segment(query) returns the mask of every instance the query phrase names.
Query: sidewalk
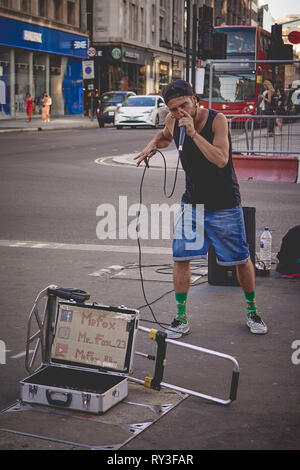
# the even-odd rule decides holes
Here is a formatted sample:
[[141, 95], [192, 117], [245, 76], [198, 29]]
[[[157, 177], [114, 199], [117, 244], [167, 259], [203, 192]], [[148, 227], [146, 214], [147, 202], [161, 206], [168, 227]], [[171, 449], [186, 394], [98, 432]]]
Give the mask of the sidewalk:
[[49, 130], [60, 130], [76, 128], [98, 128], [98, 122], [96, 117], [93, 122], [86, 116], [81, 115], [63, 116], [52, 117], [50, 123], [44, 123], [40, 116], [33, 116], [32, 122], [28, 123], [26, 118], [14, 119], [0, 119], [0, 133], [13, 132], [21, 132]]

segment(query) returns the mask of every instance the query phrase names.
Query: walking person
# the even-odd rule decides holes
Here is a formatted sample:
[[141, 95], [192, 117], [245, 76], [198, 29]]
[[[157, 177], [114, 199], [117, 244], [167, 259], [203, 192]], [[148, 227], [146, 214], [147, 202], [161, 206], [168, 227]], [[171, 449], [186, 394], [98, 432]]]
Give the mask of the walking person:
[[87, 99], [88, 115], [91, 121], [95, 120], [94, 119], [95, 106], [94, 101], [94, 92], [92, 91], [91, 90], [88, 94]]
[[96, 90], [94, 96], [93, 105], [94, 113], [94, 117], [96, 116], [97, 110], [101, 105], [101, 100], [100, 95], [98, 90]]
[[42, 104], [42, 108], [41, 112], [42, 116], [42, 121], [45, 122], [50, 122], [50, 106], [52, 102], [52, 101], [48, 93], [45, 92], [43, 95]]
[[[272, 84], [269, 80], [264, 80], [263, 85], [265, 90], [264, 91], [260, 97], [262, 101], [261, 104], [261, 109], [263, 110], [263, 114], [267, 116], [270, 116], [274, 114], [274, 98], [275, 90]], [[267, 121], [268, 137], [273, 137], [274, 135], [274, 128], [275, 124], [274, 119], [273, 119], [268, 118]]]
[[293, 105], [295, 110], [295, 114], [300, 114], [300, 80], [297, 80], [293, 82], [292, 87], [294, 91], [293, 92], [291, 97], [291, 101]]
[[25, 99], [26, 105], [26, 111], [28, 119], [28, 122], [31, 122], [32, 120], [32, 116], [34, 108], [34, 100], [29, 92], [27, 92], [26, 95]]
[[285, 116], [287, 109], [287, 102], [284, 90], [277, 87], [275, 92], [274, 99], [274, 114], [275, 114], [280, 117], [276, 118], [276, 123], [278, 127], [278, 135], [282, 135], [283, 119], [281, 116]]
[[[177, 314], [171, 325], [167, 330], [168, 337], [178, 338], [190, 331], [187, 309], [187, 302], [190, 283], [190, 261], [206, 257], [210, 241], [215, 248], [218, 263], [222, 265], [236, 265], [238, 280], [244, 292], [246, 303], [246, 323], [252, 333], [263, 334], [267, 333], [267, 327], [258, 313], [255, 292], [255, 271], [250, 258], [249, 249], [246, 238], [239, 186], [233, 166], [232, 159], [231, 139], [226, 118], [223, 114], [215, 111], [197, 107], [197, 102], [190, 84], [182, 80], [176, 80], [163, 89], [163, 96], [170, 112], [167, 116], [164, 129], [158, 132], [141, 153], [135, 157], [138, 166], [144, 161], [148, 166], [148, 162], [158, 149], [168, 147], [174, 139], [178, 149], [180, 130], [183, 125], [186, 129], [186, 135], [181, 156], [181, 162], [186, 175], [186, 188], [182, 198], [182, 207], [176, 218], [177, 222], [173, 242], [173, 257], [174, 265], [173, 276]], [[204, 205], [204, 241], [202, 246], [186, 249], [191, 240], [181, 224], [185, 224], [189, 217], [193, 223], [197, 223], [197, 205]], [[183, 234], [177, 235], [177, 227], [182, 228]]]

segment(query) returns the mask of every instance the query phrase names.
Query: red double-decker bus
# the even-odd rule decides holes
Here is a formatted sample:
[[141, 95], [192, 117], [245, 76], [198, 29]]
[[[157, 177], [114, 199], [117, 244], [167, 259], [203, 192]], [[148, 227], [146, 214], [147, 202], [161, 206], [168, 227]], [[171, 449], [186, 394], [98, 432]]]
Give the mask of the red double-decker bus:
[[[227, 37], [227, 55], [226, 62], [214, 64], [212, 91], [212, 109], [220, 111], [227, 115], [258, 114], [258, 98], [263, 90], [263, 81], [267, 79], [284, 89], [284, 65], [273, 67], [273, 72], [271, 63], [259, 63], [251, 62], [251, 60], [266, 60], [271, 40], [271, 34], [259, 27], [251, 26], [238, 26], [222, 26], [214, 28], [214, 33], [225, 33]], [[209, 66], [207, 66], [205, 76], [204, 93], [200, 97], [200, 106], [209, 107]]]

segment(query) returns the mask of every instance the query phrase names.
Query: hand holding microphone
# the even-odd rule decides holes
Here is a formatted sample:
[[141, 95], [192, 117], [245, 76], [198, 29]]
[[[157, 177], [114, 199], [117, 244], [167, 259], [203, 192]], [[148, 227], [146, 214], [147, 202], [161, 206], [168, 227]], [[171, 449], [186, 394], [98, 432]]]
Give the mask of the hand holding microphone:
[[180, 127], [179, 146], [178, 148], [180, 153], [181, 151], [182, 153], [186, 132], [186, 128], [187, 127], [184, 126]]
[[186, 134], [190, 136], [191, 136], [195, 133], [194, 122], [193, 118], [190, 114], [183, 110], [180, 111], [182, 111], [184, 115], [179, 121], [180, 132], [179, 141], [179, 152], [182, 152], [185, 138]]

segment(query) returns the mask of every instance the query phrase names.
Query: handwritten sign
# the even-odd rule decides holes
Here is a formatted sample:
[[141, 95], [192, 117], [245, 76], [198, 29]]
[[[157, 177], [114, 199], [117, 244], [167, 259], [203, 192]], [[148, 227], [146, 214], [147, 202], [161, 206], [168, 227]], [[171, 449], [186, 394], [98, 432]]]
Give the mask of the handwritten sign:
[[125, 368], [125, 362], [129, 333], [129, 325], [132, 320], [132, 316], [128, 314], [86, 307], [75, 305], [64, 305], [59, 305], [59, 310], [55, 337], [52, 348], [52, 358], [66, 361], [98, 366], [111, 369], [122, 370]]

